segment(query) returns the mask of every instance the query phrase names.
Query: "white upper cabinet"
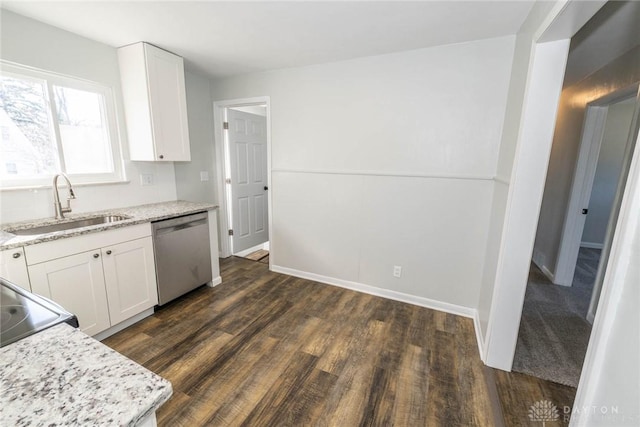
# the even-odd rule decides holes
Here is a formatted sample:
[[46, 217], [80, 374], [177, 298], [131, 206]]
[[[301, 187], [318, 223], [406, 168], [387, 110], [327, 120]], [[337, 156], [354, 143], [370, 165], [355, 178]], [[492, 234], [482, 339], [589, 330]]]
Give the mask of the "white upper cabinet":
[[135, 161], [191, 161], [188, 127], [183, 58], [146, 43], [141, 42], [119, 48], [118, 53], [129, 144], [130, 158]]

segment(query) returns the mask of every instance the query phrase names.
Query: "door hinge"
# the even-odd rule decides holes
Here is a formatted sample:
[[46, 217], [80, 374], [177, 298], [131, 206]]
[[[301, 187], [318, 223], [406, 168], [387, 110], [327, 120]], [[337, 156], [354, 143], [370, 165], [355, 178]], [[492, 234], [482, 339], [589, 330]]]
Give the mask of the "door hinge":
[[582, 209], [582, 214], [586, 215], [587, 213], [588, 215], [588, 209]]
[[229, 122], [223, 122], [223, 128], [224, 130], [228, 130], [229, 128]]
[[232, 183], [231, 178], [227, 178], [226, 180], [225, 178], [225, 182], [226, 184], [230, 184]]
[[234, 234], [232, 229], [229, 229], [228, 231], [228, 235], [231, 236], [235, 235]]

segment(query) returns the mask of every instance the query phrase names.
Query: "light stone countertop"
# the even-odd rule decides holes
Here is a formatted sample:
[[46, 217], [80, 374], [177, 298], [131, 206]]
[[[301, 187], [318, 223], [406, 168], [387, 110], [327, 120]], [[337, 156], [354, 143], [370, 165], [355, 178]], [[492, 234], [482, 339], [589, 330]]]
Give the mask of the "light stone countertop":
[[[178, 201], [165, 202], [91, 212], [75, 214], [66, 214], [64, 220], [56, 220], [52, 218], [48, 218], [4, 224], [0, 225], [0, 250], [10, 249], [49, 241], [118, 228], [199, 212], [216, 209], [217, 205], [206, 203], [197, 203], [178, 200]], [[128, 219], [112, 223], [108, 223], [43, 234], [24, 236], [20, 236], [10, 233], [10, 230], [24, 229], [39, 226], [68, 222], [75, 220], [92, 218], [105, 215], [121, 215], [131, 217]]]
[[152, 414], [173, 395], [171, 383], [78, 330], [66, 324], [60, 324], [0, 349], [0, 418], [2, 425], [21, 426], [47, 426], [54, 425], [85, 426], [135, 426]]

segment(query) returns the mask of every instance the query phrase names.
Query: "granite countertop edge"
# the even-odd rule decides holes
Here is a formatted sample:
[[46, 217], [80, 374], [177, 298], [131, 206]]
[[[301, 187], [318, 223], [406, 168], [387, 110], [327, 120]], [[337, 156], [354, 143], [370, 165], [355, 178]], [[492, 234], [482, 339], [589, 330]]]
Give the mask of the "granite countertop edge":
[[[174, 201], [155, 203], [83, 213], [66, 215], [64, 219], [45, 218], [4, 224], [0, 225], [0, 250], [6, 250], [77, 236], [135, 225], [185, 215], [217, 209], [217, 205], [209, 203], [193, 202], [178, 200]], [[87, 219], [107, 215], [120, 215], [131, 217], [117, 222], [94, 225], [85, 227], [42, 234], [25, 236], [19, 236], [11, 233], [10, 231], [67, 222], [80, 219]]]
[[[135, 426], [159, 409], [173, 394], [172, 383], [69, 325], [59, 324], [5, 347], [0, 350], [2, 370], [0, 374], [0, 389], [4, 390], [0, 398], [0, 418], [19, 425], [75, 425], [81, 421], [98, 426], [109, 425]], [[48, 423], [43, 423], [41, 417], [46, 417]]]

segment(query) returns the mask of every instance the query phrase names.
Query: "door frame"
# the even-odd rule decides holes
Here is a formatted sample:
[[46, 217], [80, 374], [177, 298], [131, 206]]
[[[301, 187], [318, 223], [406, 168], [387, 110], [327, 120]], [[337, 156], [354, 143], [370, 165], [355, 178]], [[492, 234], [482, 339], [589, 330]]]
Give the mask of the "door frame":
[[[588, 207], [594, 182], [599, 155], [603, 138], [608, 110], [610, 106], [628, 97], [635, 96], [638, 90], [638, 83], [623, 89], [607, 95], [588, 104], [586, 111], [578, 158], [572, 184], [568, 207], [566, 211], [559, 251], [556, 263], [556, 269], [552, 280], [554, 284], [565, 286], [572, 286], [585, 221], [580, 221], [579, 210]], [[612, 233], [607, 232], [605, 243], [612, 238]], [[628, 157], [622, 161], [628, 163]]]
[[605, 279], [607, 274], [607, 270], [613, 248], [613, 243], [619, 222], [618, 222], [621, 212], [621, 207], [627, 184], [630, 178], [633, 156], [638, 156], [637, 142], [640, 131], [640, 83], [635, 83], [630, 90], [626, 90], [626, 95], [616, 98], [618, 101], [628, 96], [629, 92], [635, 95], [635, 106], [633, 115], [623, 157], [622, 167], [618, 180], [615, 196], [612, 205], [607, 226], [603, 247], [600, 258], [590, 302], [587, 314], [587, 320], [593, 325]]
[[583, 231], [585, 223], [576, 212], [583, 208], [587, 208], [589, 203], [602, 141], [608, 109], [607, 106], [600, 106], [588, 105], [586, 111], [579, 151], [569, 199], [569, 203], [566, 211], [559, 250], [556, 265], [556, 270], [551, 281], [555, 284], [570, 287], [573, 281]]
[[228, 233], [230, 226], [229, 211], [231, 207], [229, 201], [231, 196], [225, 180], [230, 171], [226, 161], [229, 154], [223, 124], [226, 117], [226, 110], [233, 107], [266, 106], [267, 146], [267, 185], [269, 189], [267, 193], [267, 203], [269, 242], [269, 269], [271, 269], [274, 251], [272, 227], [273, 222], [272, 215], [272, 196], [271, 173], [272, 168], [271, 155], [271, 119], [270, 96], [258, 96], [260, 97], [243, 98], [219, 101], [214, 102], [214, 126], [217, 179], [218, 199], [221, 212], [219, 224], [220, 240], [220, 257], [225, 258], [231, 256], [231, 237]]
[[[557, 105], [561, 92], [554, 93], [550, 88], [538, 85], [544, 76], [562, 78], [564, 70], [553, 69], [552, 63], [560, 60], [558, 55], [548, 55], [544, 46], [569, 39], [604, 5], [604, 1], [584, 2], [577, 0], [565, 0], [557, 3], [534, 34], [532, 58], [527, 75], [527, 82], [515, 156], [510, 184], [497, 264], [496, 276], [487, 330], [483, 347], [484, 360], [487, 365], [507, 371], [511, 370], [514, 356], [531, 258], [546, 176], [556, 115], [556, 108], [543, 109], [535, 108], [538, 103]], [[618, 316], [618, 304], [625, 286], [631, 286], [625, 279], [634, 237], [632, 231], [637, 231], [636, 220], [640, 210], [640, 148], [633, 153], [616, 225], [618, 230], [613, 239], [600, 299], [573, 407], [578, 408], [592, 407], [603, 376], [605, 363], [611, 359], [607, 342]], [[588, 417], [571, 418], [570, 426], [588, 425]], [[539, 139], [533, 138], [540, 127], [552, 128], [551, 133]], [[640, 136], [636, 135], [636, 145], [640, 145]]]
[[489, 366], [507, 371], [511, 370], [516, 346], [526, 287], [542, 200], [556, 119], [571, 38], [607, 1], [584, 2], [577, 0], [565, 0], [556, 2], [545, 15], [538, 27], [532, 30], [530, 59], [527, 72], [525, 92], [507, 198], [492, 298], [482, 348], [483, 361]]

